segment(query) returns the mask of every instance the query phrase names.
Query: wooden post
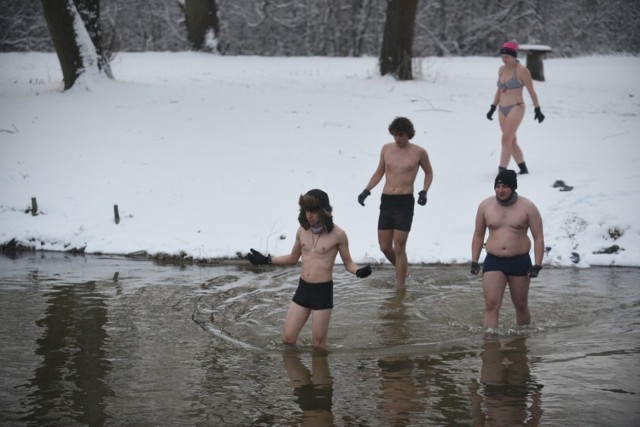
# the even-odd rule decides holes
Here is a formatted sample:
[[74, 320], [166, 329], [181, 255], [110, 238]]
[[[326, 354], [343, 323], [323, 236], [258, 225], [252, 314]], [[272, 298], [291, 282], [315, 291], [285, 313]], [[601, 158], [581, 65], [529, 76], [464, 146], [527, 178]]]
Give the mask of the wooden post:
[[120, 220], [118, 205], [116, 203], [114, 206], [114, 211], [115, 223], [118, 224], [119, 224]]
[[544, 54], [552, 51], [551, 47], [544, 45], [519, 45], [519, 51], [527, 54], [527, 60], [526, 65], [530, 72], [533, 80], [541, 81], [545, 81], [543, 62]]
[[541, 81], [545, 81], [544, 73], [543, 58], [543, 54], [535, 52], [528, 52], [527, 55], [527, 67], [530, 71], [533, 80]]
[[32, 197], [31, 200], [31, 212], [32, 216], [36, 216], [37, 214], [38, 207], [36, 197]]

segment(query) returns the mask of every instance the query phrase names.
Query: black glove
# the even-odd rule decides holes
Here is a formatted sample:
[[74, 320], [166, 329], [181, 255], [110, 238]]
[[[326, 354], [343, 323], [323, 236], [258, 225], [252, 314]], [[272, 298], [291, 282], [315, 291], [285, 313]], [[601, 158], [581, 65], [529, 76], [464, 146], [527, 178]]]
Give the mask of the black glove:
[[417, 203], [422, 206], [426, 205], [427, 201], [427, 194], [426, 190], [423, 190], [418, 193], [418, 195], [419, 195]]
[[534, 278], [538, 277], [540, 271], [543, 267], [539, 265], [534, 265], [529, 269], [528, 274], [528, 275], [530, 278]]
[[541, 112], [541, 111], [540, 107], [535, 107], [534, 112], [535, 112], [534, 116], [534, 120], [538, 120], [540, 124], [541, 123], [542, 123], [545, 118], [545, 117]]
[[359, 268], [356, 272], [356, 276], [359, 278], [364, 278], [369, 276], [372, 272], [371, 266], [369, 265], [367, 265], [367, 266]]
[[260, 265], [271, 264], [272, 262], [271, 256], [269, 255], [266, 256], [255, 250], [255, 249], [251, 248], [250, 250], [251, 252], [246, 256], [253, 265]]
[[367, 197], [371, 194], [369, 190], [367, 189], [365, 189], [358, 197], [358, 202], [363, 206], [365, 206], [364, 202]]
[[476, 275], [478, 275], [480, 271], [480, 267], [479, 263], [475, 262], [473, 262], [472, 261], [470, 270], [471, 274]]
[[492, 117], [496, 109], [496, 105], [492, 104], [489, 111], [486, 116], [488, 120], [493, 120]]

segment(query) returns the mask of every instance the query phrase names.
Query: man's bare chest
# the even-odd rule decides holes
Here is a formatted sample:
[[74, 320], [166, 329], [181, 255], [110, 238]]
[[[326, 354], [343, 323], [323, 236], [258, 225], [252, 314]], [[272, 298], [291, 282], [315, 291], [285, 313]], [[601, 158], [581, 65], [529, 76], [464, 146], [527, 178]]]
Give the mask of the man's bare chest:
[[411, 153], [406, 153], [399, 152], [395, 153], [389, 153], [385, 159], [385, 163], [388, 170], [397, 173], [407, 173], [415, 171], [419, 165], [419, 158]]
[[514, 206], [510, 206], [506, 207], [502, 206], [496, 206], [488, 211], [485, 215], [486, 226], [491, 230], [503, 229], [507, 228], [512, 229], [527, 229], [528, 225], [528, 220], [526, 212]]

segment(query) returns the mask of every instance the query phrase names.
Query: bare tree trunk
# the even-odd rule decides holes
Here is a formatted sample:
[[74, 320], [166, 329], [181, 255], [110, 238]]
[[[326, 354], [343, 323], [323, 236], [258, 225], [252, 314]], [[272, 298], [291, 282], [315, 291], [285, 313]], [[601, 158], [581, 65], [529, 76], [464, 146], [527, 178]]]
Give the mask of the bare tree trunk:
[[103, 45], [102, 30], [100, 16], [100, 5], [99, 0], [74, 0], [79, 14], [92, 42], [97, 54], [98, 66], [99, 70], [105, 73], [108, 77], [113, 78], [108, 56], [111, 53], [105, 52]]
[[76, 13], [75, 7], [70, 0], [43, 0], [43, 6], [45, 18], [61, 65], [64, 80], [65, 90], [71, 88], [81, 73], [83, 66], [79, 46], [76, 40], [76, 35], [74, 27], [74, 21]]
[[218, 38], [219, 34], [219, 22], [217, 14], [217, 9], [215, 0], [185, 0], [183, 8], [185, 14], [188, 37], [192, 50], [212, 52], [219, 53], [219, 48]]
[[390, 73], [400, 80], [409, 80], [413, 79], [412, 72], [412, 49], [414, 33], [415, 21], [418, 0], [390, 0], [387, 7], [387, 12], [382, 45], [379, 61], [381, 74], [385, 75]]
[[100, 45], [101, 41], [101, 36], [99, 20], [99, 0], [42, 0], [45, 17], [54, 46], [62, 68], [65, 90], [71, 88], [75, 83], [80, 75], [90, 69], [94, 68], [112, 78], [109, 64]]

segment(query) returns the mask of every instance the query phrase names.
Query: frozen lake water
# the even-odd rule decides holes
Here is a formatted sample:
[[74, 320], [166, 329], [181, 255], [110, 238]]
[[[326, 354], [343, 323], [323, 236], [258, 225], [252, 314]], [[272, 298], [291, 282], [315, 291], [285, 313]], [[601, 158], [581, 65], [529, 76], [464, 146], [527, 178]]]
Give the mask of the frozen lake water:
[[65, 255], [60, 253], [35, 253], [12, 258], [0, 255], [0, 417], [3, 425], [299, 425], [305, 423], [350, 426], [423, 425], [597, 425], [637, 426], [640, 419], [640, 268], [546, 268], [532, 283], [530, 295], [532, 326], [523, 329], [515, 327], [514, 312], [507, 294], [501, 313], [501, 329], [488, 337], [482, 329], [483, 298], [480, 279], [469, 274], [467, 266], [412, 266], [412, 276], [405, 289], [395, 289], [393, 269], [375, 265], [373, 275], [360, 281], [336, 265], [333, 314], [329, 332], [329, 352], [318, 352], [311, 349], [308, 324], [296, 351], [279, 344], [286, 309], [297, 284], [299, 269], [235, 264], [212, 266], [165, 266], [118, 257]]

